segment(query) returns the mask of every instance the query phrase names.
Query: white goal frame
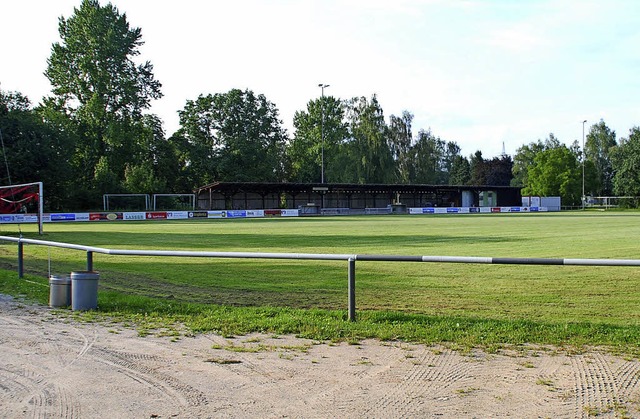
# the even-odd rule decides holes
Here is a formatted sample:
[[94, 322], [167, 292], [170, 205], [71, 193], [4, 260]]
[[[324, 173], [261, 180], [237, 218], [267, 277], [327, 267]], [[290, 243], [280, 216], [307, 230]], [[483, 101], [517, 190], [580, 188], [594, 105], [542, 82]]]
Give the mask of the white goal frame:
[[6, 185], [0, 186], [0, 190], [3, 189], [10, 189], [29, 186], [38, 186], [38, 204], [37, 219], [39, 236], [43, 234], [44, 203], [43, 182], [31, 182], [29, 183], [18, 184], [10, 185]]
[[148, 211], [150, 208], [150, 199], [149, 194], [103, 194], [103, 208], [105, 212], [110, 211], [109, 206], [109, 198], [114, 197], [144, 197], [145, 209], [143, 210]]

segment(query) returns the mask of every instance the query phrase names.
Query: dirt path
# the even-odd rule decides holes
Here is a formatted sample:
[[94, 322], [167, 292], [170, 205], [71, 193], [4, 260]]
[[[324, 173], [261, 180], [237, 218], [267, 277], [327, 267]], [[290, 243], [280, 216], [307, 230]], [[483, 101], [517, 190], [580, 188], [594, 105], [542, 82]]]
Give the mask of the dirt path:
[[176, 340], [166, 337], [138, 337], [135, 331], [122, 326], [76, 323], [41, 306], [26, 305], [0, 295], [0, 417], [58, 418], [245, 417], [355, 418], [364, 417], [468, 417], [571, 418], [598, 415], [602, 417], [640, 417], [640, 362], [594, 352], [577, 355], [547, 351], [493, 355], [480, 352], [460, 354], [441, 347], [368, 341], [358, 345], [318, 343], [302, 339], [256, 335], [227, 339], [212, 334]]

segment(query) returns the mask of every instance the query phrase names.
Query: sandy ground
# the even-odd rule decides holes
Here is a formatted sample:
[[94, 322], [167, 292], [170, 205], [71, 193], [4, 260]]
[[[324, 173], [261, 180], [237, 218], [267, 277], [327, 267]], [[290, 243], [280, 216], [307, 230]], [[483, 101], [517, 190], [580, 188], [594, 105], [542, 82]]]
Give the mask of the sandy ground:
[[530, 418], [621, 417], [640, 417], [640, 362], [595, 352], [574, 354], [545, 349], [489, 354], [479, 351], [459, 353], [442, 347], [370, 341], [357, 345], [320, 343], [297, 338], [255, 335], [229, 339], [210, 334], [174, 339], [167, 337], [139, 337], [135, 330], [119, 325], [79, 323], [46, 307], [25, 304], [0, 295], [0, 417], [66, 418], [265, 417], [323, 418], [500, 417]]

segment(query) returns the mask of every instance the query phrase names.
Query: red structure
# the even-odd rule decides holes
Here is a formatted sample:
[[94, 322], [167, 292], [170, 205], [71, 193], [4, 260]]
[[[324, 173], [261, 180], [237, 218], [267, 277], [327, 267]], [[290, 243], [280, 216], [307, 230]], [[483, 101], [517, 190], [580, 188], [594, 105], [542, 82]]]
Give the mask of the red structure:
[[38, 190], [33, 191], [33, 186], [29, 185], [30, 186], [20, 186], [13, 188], [0, 189], [0, 213], [5, 214], [9, 214], [21, 212], [27, 212], [25, 210], [27, 205], [34, 202], [37, 203], [39, 198]]

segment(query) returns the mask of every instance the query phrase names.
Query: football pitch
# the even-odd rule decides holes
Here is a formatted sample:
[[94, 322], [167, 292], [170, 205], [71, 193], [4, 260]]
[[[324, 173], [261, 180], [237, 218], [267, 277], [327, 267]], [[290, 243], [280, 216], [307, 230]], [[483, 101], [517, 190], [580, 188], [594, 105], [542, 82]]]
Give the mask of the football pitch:
[[[321, 339], [371, 337], [428, 341], [449, 341], [464, 344], [523, 343], [586, 344], [637, 347], [640, 334], [640, 268], [461, 264], [357, 261], [356, 273], [357, 323], [345, 323], [347, 303], [347, 263], [342, 261], [226, 259], [160, 257], [129, 257], [94, 254], [94, 268], [100, 272], [99, 312], [173, 316], [195, 330], [213, 330], [231, 334], [258, 331], [314, 336]], [[42, 239], [108, 248], [217, 251], [503, 257], [532, 258], [587, 258], [640, 259], [640, 212], [570, 212], [566, 213], [417, 216], [381, 216], [139, 222], [64, 223], [47, 224]], [[86, 254], [78, 251], [29, 245], [25, 247], [25, 269], [30, 287], [16, 280], [16, 246], [12, 242], [0, 245], [1, 276], [0, 292], [26, 295], [47, 302], [47, 273], [62, 274], [85, 269]], [[20, 227], [25, 237], [38, 238], [34, 225]], [[15, 235], [19, 227], [3, 225], [1, 235]]]

